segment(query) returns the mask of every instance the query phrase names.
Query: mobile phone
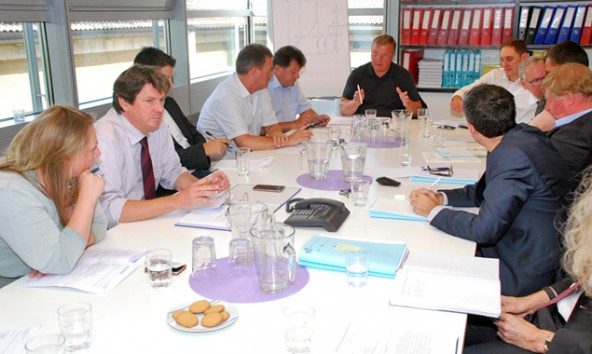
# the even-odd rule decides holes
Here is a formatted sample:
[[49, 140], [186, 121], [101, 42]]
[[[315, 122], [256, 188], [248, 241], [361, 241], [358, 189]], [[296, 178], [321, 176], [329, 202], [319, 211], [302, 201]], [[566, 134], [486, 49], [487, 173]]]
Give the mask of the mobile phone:
[[174, 275], [178, 275], [182, 273], [186, 268], [186, 264], [184, 264], [176, 262], [172, 262], [172, 274]]
[[[172, 261], [174, 262], [171, 262], [172, 274], [174, 275], [178, 275], [182, 273], [186, 268], [186, 264], [181, 263]], [[148, 270], [145, 266], [144, 271], [146, 274], [148, 271]]]
[[282, 192], [285, 188], [285, 186], [281, 185], [258, 184], [257, 184], [253, 188], [254, 191], [258, 191], [277, 192]]
[[380, 184], [386, 186], [392, 186], [396, 187], [400, 186], [401, 183], [400, 182], [390, 178], [386, 177], [380, 177], [375, 180]]

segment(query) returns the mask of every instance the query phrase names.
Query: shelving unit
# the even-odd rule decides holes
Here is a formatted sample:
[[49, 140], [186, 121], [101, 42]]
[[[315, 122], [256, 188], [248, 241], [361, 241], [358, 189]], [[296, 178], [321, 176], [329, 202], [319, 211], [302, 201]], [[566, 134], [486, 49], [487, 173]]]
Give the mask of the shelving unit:
[[[539, 7], [543, 9], [550, 6], [568, 9], [568, 6], [583, 7], [587, 9], [584, 18], [588, 16], [592, 19], [592, 1], [576, 0], [572, 1], [528, 0], [460, 0], [456, 1], [442, 0], [400, 0], [398, 9], [399, 27], [397, 42], [398, 46], [398, 62], [404, 66], [411, 65], [408, 60], [404, 61], [405, 52], [423, 50], [423, 58], [441, 60], [444, 66], [444, 53], [449, 50], [456, 51], [481, 51], [481, 58], [475, 79], [481, 76], [483, 65], [499, 65], [499, 55], [500, 45], [506, 38], [518, 38], [525, 31], [520, 31], [521, 25], [529, 26], [533, 10], [529, 11], [529, 17], [521, 21], [522, 9], [527, 8]], [[454, 82], [458, 85], [454, 87], [422, 87], [420, 78], [418, 88], [423, 92], [453, 92], [458, 87], [465, 86], [466, 82]], [[495, 9], [501, 9], [502, 14], [501, 18], [490, 18], [491, 33], [486, 33], [487, 27], [483, 25], [486, 20], [486, 11], [492, 11], [490, 17], [495, 13]], [[529, 50], [545, 51], [553, 44], [528, 44]], [[441, 21], [448, 11], [448, 26], [443, 26]], [[440, 19], [434, 22], [434, 14], [439, 10]], [[489, 41], [482, 41], [487, 35], [491, 36]], [[434, 29], [439, 32], [434, 40]], [[430, 18], [426, 20], [423, 14], [429, 14]], [[479, 21], [475, 22], [474, 15], [479, 16]], [[561, 16], [559, 26], [559, 31], [563, 23]], [[589, 43], [582, 46], [592, 49]], [[506, 20], [508, 15], [512, 16], [510, 20]], [[542, 13], [539, 22], [542, 18]]]

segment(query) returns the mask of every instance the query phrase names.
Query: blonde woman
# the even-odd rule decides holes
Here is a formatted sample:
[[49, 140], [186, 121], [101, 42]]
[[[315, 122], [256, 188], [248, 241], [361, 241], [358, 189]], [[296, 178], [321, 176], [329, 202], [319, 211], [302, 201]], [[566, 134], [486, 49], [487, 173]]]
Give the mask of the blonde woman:
[[[570, 277], [526, 297], [502, 297], [502, 316], [496, 322], [498, 339], [481, 344], [465, 348], [465, 353], [592, 353], [592, 167], [586, 171], [583, 181], [578, 188], [578, 196], [569, 212], [569, 216], [564, 235], [566, 250], [563, 259], [564, 268]], [[548, 305], [551, 299], [562, 299], [556, 304]], [[531, 319], [530, 313], [534, 313]]]
[[107, 220], [98, 201], [105, 185], [101, 177], [91, 172], [96, 158], [100, 156], [92, 116], [73, 107], [55, 106], [48, 109], [18, 133], [9, 146], [5, 160], [0, 165], [0, 252], [0, 287], [23, 275], [38, 276], [45, 274], [65, 274], [72, 270], [87, 246], [97, 242], [104, 238], [107, 226]]

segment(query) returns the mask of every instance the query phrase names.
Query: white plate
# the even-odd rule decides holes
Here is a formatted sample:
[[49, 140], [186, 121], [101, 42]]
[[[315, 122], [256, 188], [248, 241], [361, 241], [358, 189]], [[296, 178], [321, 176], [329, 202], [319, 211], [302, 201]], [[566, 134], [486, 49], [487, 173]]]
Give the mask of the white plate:
[[215, 327], [208, 328], [202, 326], [201, 322], [204, 316], [203, 314], [196, 314], [200, 322], [196, 326], [189, 328], [179, 325], [176, 321], [171, 315], [176, 311], [182, 309], [188, 310], [188, 308], [193, 302], [185, 304], [181, 306], [176, 307], [170, 310], [167, 314], [167, 323], [172, 327], [178, 330], [186, 332], [198, 333], [202, 333], [215, 331], [223, 329], [235, 323], [238, 319], [238, 309], [234, 305], [221, 301], [211, 300], [212, 305], [224, 305], [226, 311], [230, 313], [230, 317]]

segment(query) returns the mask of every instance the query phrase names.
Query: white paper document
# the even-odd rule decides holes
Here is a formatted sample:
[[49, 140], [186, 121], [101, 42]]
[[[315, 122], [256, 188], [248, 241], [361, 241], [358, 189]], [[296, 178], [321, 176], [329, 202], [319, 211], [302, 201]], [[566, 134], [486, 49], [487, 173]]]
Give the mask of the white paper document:
[[[428, 323], [420, 326], [399, 321], [393, 317], [389, 318], [387, 314], [375, 314], [368, 314], [366, 318], [353, 318], [345, 323], [343, 328], [335, 329], [343, 332], [342, 336], [336, 346], [334, 352], [340, 354], [382, 354], [386, 353], [409, 354], [423, 353], [428, 354], [444, 353], [453, 354], [462, 352], [462, 344], [458, 338], [446, 328], [433, 326]], [[385, 322], [391, 325], [385, 326]]]
[[440, 310], [481, 315], [494, 318], [499, 317], [501, 310], [501, 287], [499, 279], [499, 261], [495, 259], [463, 256], [448, 257], [435, 254], [429, 255], [415, 255], [411, 252], [406, 262], [396, 275], [389, 298], [390, 305]]
[[[262, 169], [270, 166], [274, 162], [274, 157], [270, 156], [262, 159], [251, 159], [249, 162], [249, 166], [250, 170]], [[213, 166], [217, 169], [226, 170], [237, 170], [237, 163], [235, 159], [224, 159], [219, 161]]]
[[481, 161], [479, 157], [444, 157], [437, 153], [423, 152], [422, 155], [425, 162], [429, 164], [432, 163], [440, 163], [449, 164], [453, 162], [456, 163], [480, 163]]
[[413, 209], [409, 201], [405, 199], [392, 199], [379, 197], [370, 207], [370, 216], [376, 218], [382, 218], [403, 220], [416, 221], [428, 221], [425, 217], [420, 216], [413, 212]]
[[87, 249], [81, 257], [73, 271], [68, 274], [62, 275], [49, 275], [42, 278], [35, 278], [27, 279], [21, 284], [26, 287], [67, 287], [91, 293], [104, 293], [114, 288], [119, 284], [137, 268], [137, 260], [145, 254], [145, 250], [101, 248], [94, 246]]
[[0, 354], [23, 353], [25, 345], [39, 330], [41, 326], [26, 326], [6, 325], [2, 325], [0, 328]]
[[[230, 200], [236, 202], [240, 201], [249, 202], [259, 202], [267, 205], [269, 211], [273, 213], [283, 206], [287, 201], [291, 199], [300, 192], [301, 188], [297, 187], [285, 187], [283, 191], [279, 192], [259, 191], [253, 190], [254, 185], [250, 184], [236, 184], [230, 191]], [[215, 208], [195, 209], [183, 216], [175, 225], [180, 226], [201, 228], [230, 231], [230, 225], [226, 216], [227, 209], [228, 205], [223, 205]]]

